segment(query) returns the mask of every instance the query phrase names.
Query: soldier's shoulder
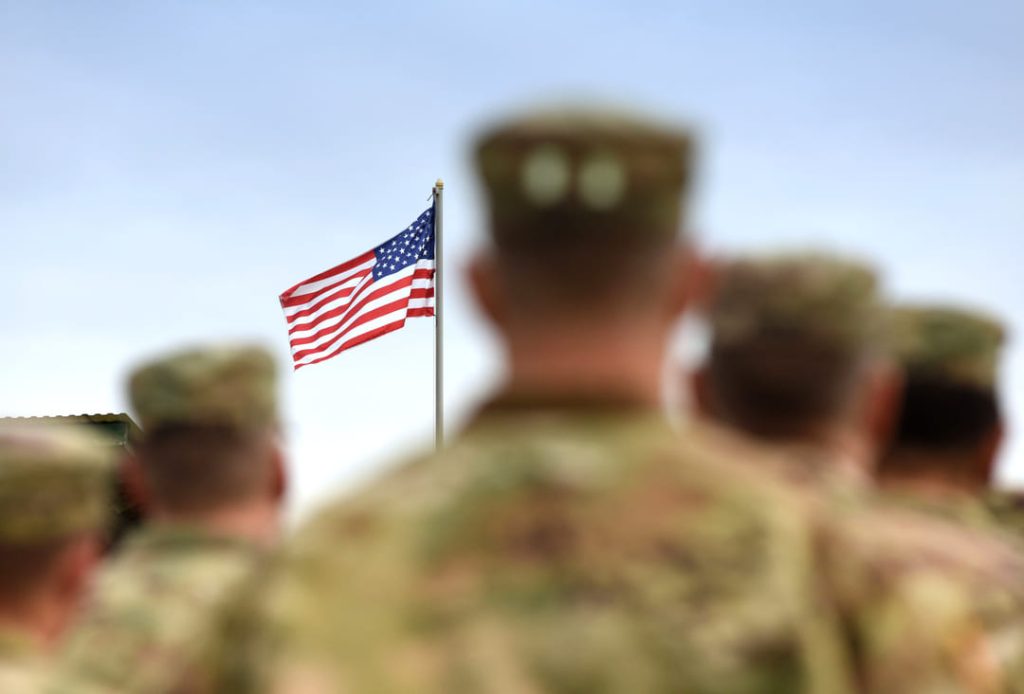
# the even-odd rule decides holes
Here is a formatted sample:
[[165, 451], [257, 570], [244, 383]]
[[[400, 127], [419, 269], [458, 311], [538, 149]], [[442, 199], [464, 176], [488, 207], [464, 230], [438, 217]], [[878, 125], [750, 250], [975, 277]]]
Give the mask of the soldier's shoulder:
[[[156, 611], [164, 604], [169, 604], [175, 595], [206, 601], [216, 600], [224, 590], [251, 570], [260, 560], [262, 552], [255, 544], [235, 538], [221, 537], [189, 529], [154, 529], [146, 528], [128, 541], [119, 553], [100, 570], [93, 593], [96, 602]], [[165, 598], [156, 602], [151, 599], [156, 592]]]
[[946, 568], [968, 574], [994, 572], [993, 579], [1000, 573], [1013, 572], [1024, 568], [1024, 558], [1013, 544], [1009, 543], [1002, 534], [985, 528], [969, 526], [952, 518], [922, 512], [917, 509], [877, 499], [857, 508], [851, 509], [830, 519], [828, 526], [837, 539], [845, 541], [867, 553], [898, 567]]
[[44, 668], [40, 666], [18, 663], [6, 663], [0, 662], [0, 692], [7, 694], [37, 694], [44, 691], [43, 687], [44, 681]]
[[57, 657], [54, 678], [60, 691], [88, 691], [87, 687], [117, 691], [163, 691], [194, 660], [212, 635], [214, 615], [261, 563], [261, 554], [250, 546], [227, 539], [194, 542], [200, 551], [183, 551], [182, 544], [191, 546], [194, 540], [186, 533], [156, 531], [143, 533], [125, 546], [120, 554], [101, 570], [77, 621], [65, 639]]
[[[834, 592], [842, 603], [862, 616], [888, 614], [890, 619], [912, 619], [927, 625], [932, 639], [957, 638], [952, 632], [963, 628], [976, 632], [978, 643], [998, 640], [1000, 653], [1017, 669], [1024, 660], [1024, 586], [1019, 579], [1024, 573], [1024, 555], [1000, 533], [889, 505], [868, 505], [862, 508], [833, 515], [825, 525], [827, 541], [822, 542], [821, 557]], [[870, 627], [881, 629], [886, 626], [880, 621]], [[950, 652], [949, 658], [960, 657]]]

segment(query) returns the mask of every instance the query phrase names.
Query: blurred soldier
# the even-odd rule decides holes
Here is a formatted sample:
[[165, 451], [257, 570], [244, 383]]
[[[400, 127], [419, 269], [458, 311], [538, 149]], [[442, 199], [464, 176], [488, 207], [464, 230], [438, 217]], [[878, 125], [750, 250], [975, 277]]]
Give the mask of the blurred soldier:
[[333, 503], [302, 529], [270, 579], [261, 578], [228, 621], [214, 691], [339, 692], [692, 692], [845, 691], [843, 655], [828, 611], [815, 596], [804, 528], [792, 503], [763, 476], [684, 443], [669, 429], [659, 408], [661, 369], [669, 333], [691, 297], [696, 270], [687, 244], [677, 235], [691, 175], [691, 138], [682, 132], [630, 117], [582, 111], [539, 114], [508, 123], [483, 137], [476, 152], [489, 208], [494, 251], [476, 258], [469, 276], [478, 302], [499, 333], [507, 355], [508, 381], [449, 447], [435, 456], [400, 466], [352, 497]]
[[908, 306], [892, 311], [892, 327], [894, 346], [905, 371], [905, 394], [894, 440], [878, 466], [879, 485], [895, 497], [972, 524], [991, 524], [994, 520], [982, 501], [989, 494], [1003, 428], [997, 391], [997, 364], [1005, 333], [999, 321], [981, 314], [946, 306]]
[[869, 481], [879, 450], [885, 443], [894, 418], [899, 392], [898, 374], [882, 349], [883, 314], [875, 271], [866, 264], [822, 253], [797, 253], [741, 258], [720, 265], [709, 310], [711, 342], [707, 363], [694, 374], [694, 398], [703, 415], [782, 453], [784, 474], [794, 480], [839, 491], [844, 487], [863, 488]]
[[771, 468], [808, 496], [819, 508], [819, 559], [822, 576], [858, 646], [869, 690], [939, 691], [948, 677], [965, 691], [1018, 691], [1024, 684], [1020, 668], [1024, 651], [1024, 594], [1019, 583], [1024, 567], [1017, 549], [993, 533], [970, 530], [875, 502], [870, 485], [876, 459], [888, 443], [900, 403], [900, 376], [891, 361], [887, 316], [879, 300], [875, 273], [866, 265], [823, 254], [792, 254], [733, 260], [720, 267], [710, 305], [711, 344], [707, 362], [694, 377], [695, 399], [703, 413], [732, 431], [717, 437], [736, 438], [778, 456]]
[[[253, 582], [226, 620], [212, 663], [212, 691], [261, 692], [812, 692], [1003, 691], [1008, 681], [1006, 654], [992, 652], [999, 632], [967, 597], [983, 583], [1006, 605], [1016, 606], [996, 569], [1024, 569], [985, 550], [971, 582], [936, 567], [941, 560], [956, 570], [963, 546], [955, 538], [930, 536], [926, 565], [911, 538], [893, 536], [894, 553], [879, 556], [858, 532], [874, 538], [895, 528], [874, 518], [819, 536], [799, 495], [759, 469], [756, 449], [744, 449], [744, 462], [728, 459], [741, 449], [708, 445], [670, 433], [658, 405], [667, 338], [693, 291], [695, 272], [691, 254], [677, 236], [690, 169], [688, 136], [641, 120], [589, 112], [540, 114], [508, 123], [483, 137], [476, 155], [489, 206], [494, 252], [477, 258], [470, 275], [475, 296], [500, 335], [507, 357], [508, 381], [448, 449], [398, 467], [355, 495], [329, 505], [301, 530], [270, 574]], [[1020, 644], [998, 642], [1013, 661]], [[831, 543], [819, 557], [817, 541]]]
[[984, 498], [984, 503], [987, 511], [999, 526], [1005, 531], [1009, 533], [1020, 541], [1024, 541], [1024, 490], [1017, 488], [990, 490]]
[[119, 692], [164, 692], [174, 685], [209, 638], [212, 612], [254, 567], [263, 551], [277, 536], [285, 481], [283, 455], [279, 444], [275, 366], [269, 353], [258, 347], [214, 346], [173, 354], [142, 366], [130, 377], [129, 394], [144, 431], [143, 441], [124, 471], [127, 482], [149, 519], [102, 572], [82, 618], [62, 652], [54, 690], [62, 692], [114, 691]]
[[87, 432], [54, 425], [18, 425], [0, 425], [0, 626], [0, 693], [9, 694], [40, 691], [44, 655], [51, 650], [77, 609], [88, 580], [99, 559], [103, 544], [102, 531], [109, 519], [109, 487], [113, 472], [110, 447]]

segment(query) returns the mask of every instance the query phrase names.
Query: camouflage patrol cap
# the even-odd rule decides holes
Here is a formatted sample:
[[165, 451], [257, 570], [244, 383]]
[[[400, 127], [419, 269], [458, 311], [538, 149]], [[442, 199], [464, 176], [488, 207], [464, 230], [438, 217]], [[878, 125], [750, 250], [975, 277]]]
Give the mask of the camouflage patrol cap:
[[734, 259], [719, 266], [709, 316], [715, 342], [720, 345], [734, 345], [765, 336], [790, 337], [814, 341], [834, 348], [860, 350], [879, 337], [883, 321], [877, 275], [869, 265], [830, 254], [809, 252]]
[[33, 543], [62, 538], [74, 533], [107, 527], [111, 515], [110, 494], [111, 478], [115, 448], [91, 431], [64, 425], [19, 423], [0, 425], [0, 541], [11, 543]]
[[147, 432], [167, 425], [218, 425], [244, 430], [256, 429], [277, 424], [276, 367], [271, 354], [261, 347], [249, 345], [212, 345], [177, 352], [139, 366], [130, 377], [129, 388], [132, 405], [139, 417], [143, 428]]
[[476, 161], [489, 205], [491, 228], [497, 246], [504, 248], [579, 242], [609, 241], [619, 245], [649, 245], [673, 240], [678, 233], [691, 173], [692, 139], [687, 132], [624, 113], [578, 108], [542, 111], [506, 122], [485, 133], [476, 145]]
[[891, 330], [894, 349], [904, 366], [916, 373], [929, 374], [954, 382], [990, 390], [996, 383], [1000, 352], [1005, 340], [1004, 326], [995, 318], [976, 311], [971, 311], [950, 306], [898, 306], [891, 313]]

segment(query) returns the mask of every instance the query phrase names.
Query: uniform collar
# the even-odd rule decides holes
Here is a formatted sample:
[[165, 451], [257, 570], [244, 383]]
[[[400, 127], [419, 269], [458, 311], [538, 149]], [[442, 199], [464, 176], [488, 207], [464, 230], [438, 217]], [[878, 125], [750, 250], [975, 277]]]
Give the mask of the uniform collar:
[[39, 647], [30, 635], [21, 630], [8, 626], [0, 626], [0, 660], [7, 661], [17, 660], [21, 661], [34, 659], [38, 655]]
[[124, 549], [143, 550], [159, 549], [163, 551], [192, 551], [196, 549], [215, 548], [255, 551], [259, 548], [258, 543], [251, 539], [214, 532], [195, 524], [163, 522], [155, 522], [143, 527], [125, 541]]
[[636, 398], [609, 393], [547, 393], [506, 390], [498, 393], [484, 402], [470, 420], [471, 424], [480, 420], [538, 414], [553, 414], [591, 416], [662, 416], [658, 408]]

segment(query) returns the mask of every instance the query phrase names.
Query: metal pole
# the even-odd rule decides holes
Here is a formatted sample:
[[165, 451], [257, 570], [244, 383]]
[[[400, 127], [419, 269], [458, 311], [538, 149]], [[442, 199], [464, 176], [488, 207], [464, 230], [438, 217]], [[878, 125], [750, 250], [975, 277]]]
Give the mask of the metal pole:
[[443, 360], [443, 269], [443, 180], [439, 178], [436, 182], [433, 191], [435, 247], [435, 276], [434, 280], [435, 292], [435, 444], [437, 450], [441, 449], [444, 441]]

